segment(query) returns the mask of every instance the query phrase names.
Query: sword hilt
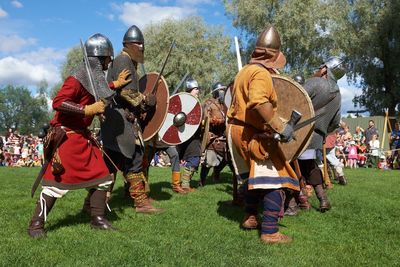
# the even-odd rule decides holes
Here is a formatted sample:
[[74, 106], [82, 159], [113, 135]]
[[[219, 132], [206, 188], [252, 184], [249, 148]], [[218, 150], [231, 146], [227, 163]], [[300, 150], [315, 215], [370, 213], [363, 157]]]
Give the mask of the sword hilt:
[[[293, 110], [291, 114], [291, 116], [288, 122], [286, 123], [289, 125], [294, 129], [294, 127], [300, 120], [302, 116], [303, 115], [299, 112], [295, 110]], [[274, 137], [275, 140], [280, 141], [281, 141], [281, 135], [277, 133], [275, 133], [273, 137]]]

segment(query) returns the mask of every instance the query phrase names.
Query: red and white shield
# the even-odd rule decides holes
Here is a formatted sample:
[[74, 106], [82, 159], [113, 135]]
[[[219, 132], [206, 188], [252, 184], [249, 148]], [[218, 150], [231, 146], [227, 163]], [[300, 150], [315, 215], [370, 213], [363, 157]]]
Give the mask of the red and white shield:
[[181, 92], [170, 97], [168, 109], [166, 117], [164, 122], [159, 131], [159, 135], [162, 141], [169, 145], [177, 145], [182, 143], [186, 141], [192, 137], [200, 126], [202, 117], [202, 108], [200, 103], [198, 99], [190, 94], [189, 93]]

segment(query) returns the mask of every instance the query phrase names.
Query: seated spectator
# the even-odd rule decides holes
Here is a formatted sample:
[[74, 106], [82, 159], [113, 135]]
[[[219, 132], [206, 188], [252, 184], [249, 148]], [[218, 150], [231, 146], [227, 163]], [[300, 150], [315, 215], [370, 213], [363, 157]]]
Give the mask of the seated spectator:
[[353, 138], [352, 138], [356, 143], [360, 144], [364, 143], [365, 139], [364, 134], [364, 129], [359, 126], [358, 125], [355, 129], [355, 133], [353, 134]]

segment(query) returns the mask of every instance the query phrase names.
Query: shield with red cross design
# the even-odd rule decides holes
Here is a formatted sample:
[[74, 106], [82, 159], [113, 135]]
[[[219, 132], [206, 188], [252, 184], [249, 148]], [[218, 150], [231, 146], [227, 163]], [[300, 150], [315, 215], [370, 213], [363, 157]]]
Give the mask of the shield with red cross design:
[[169, 102], [167, 114], [165, 120], [158, 133], [160, 137], [163, 142], [169, 145], [178, 145], [186, 141], [192, 137], [198, 129], [201, 123], [202, 119], [202, 108], [199, 100], [195, 97], [190, 94], [185, 92], [181, 92], [170, 97]]

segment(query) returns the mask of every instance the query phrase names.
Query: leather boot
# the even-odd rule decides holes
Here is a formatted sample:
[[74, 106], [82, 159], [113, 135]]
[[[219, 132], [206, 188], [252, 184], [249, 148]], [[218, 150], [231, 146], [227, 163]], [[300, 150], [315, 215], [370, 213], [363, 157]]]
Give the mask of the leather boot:
[[45, 237], [46, 235], [44, 228], [45, 219], [50, 211], [54, 205], [56, 198], [48, 196], [43, 193], [41, 193], [40, 198], [37, 203], [35, 210], [30, 223], [28, 227], [28, 235], [33, 238], [36, 238]]
[[308, 203], [308, 199], [307, 194], [301, 192], [298, 199], [299, 201], [299, 208], [303, 210], [306, 210], [307, 211], [311, 209], [311, 205], [309, 201]]
[[128, 173], [126, 178], [130, 185], [129, 191], [131, 196], [134, 200], [135, 202], [135, 210], [137, 213], [154, 214], [161, 213], [165, 211], [162, 209], [157, 208], [153, 207], [149, 200], [149, 198], [145, 192], [145, 178], [143, 174], [144, 173], [136, 173], [130, 172], [132, 173]]
[[84, 203], [82, 208], [82, 212], [88, 214], [89, 216], [91, 215], [90, 200], [90, 199], [92, 195], [95, 190], [96, 189], [90, 189], [88, 192], [87, 196], [85, 198]]
[[322, 184], [318, 184], [320, 185], [315, 185], [314, 188], [316, 195], [320, 202], [320, 206], [319, 209], [322, 213], [330, 209], [331, 207], [330, 203], [327, 196], [325, 189], [324, 189]]
[[175, 192], [181, 194], [186, 194], [187, 192], [183, 190], [180, 184], [180, 172], [172, 172], [172, 188], [173, 192]]
[[90, 197], [90, 201], [91, 221], [91, 227], [95, 229], [106, 230], [116, 230], [108, 220], [104, 217], [106, 205], [106, 197], [107, 191], [103, 190], [94, 190]]
[[269, 234], [261, 234], [261, 241], [267, 244], [273, 244], [284, 243], [288, 243], [292, 242], [292, 238], [279, 232], [275, 232], [277, 233]]
[[183, 190], [188, 193], [196, 191], [195, 189], [190, 187], [190, 181], [195, 171], [195, 169], [191, 167], [185, 167], [184, 170], [182, 177], [182, 185], [181, 185]]
[[201, 187], [205, 185], [206, 184], [206, 180], [208, 173], [210, 169], [211, 168], [209, 168], [204, 165], [201, 168], [200, 175], [200, 179], [199, 186]]
[[338, 179], [339, 184], [342, 185], [347, 185], [347, 181], [345, 177], [343, 176], [339, 176]]

